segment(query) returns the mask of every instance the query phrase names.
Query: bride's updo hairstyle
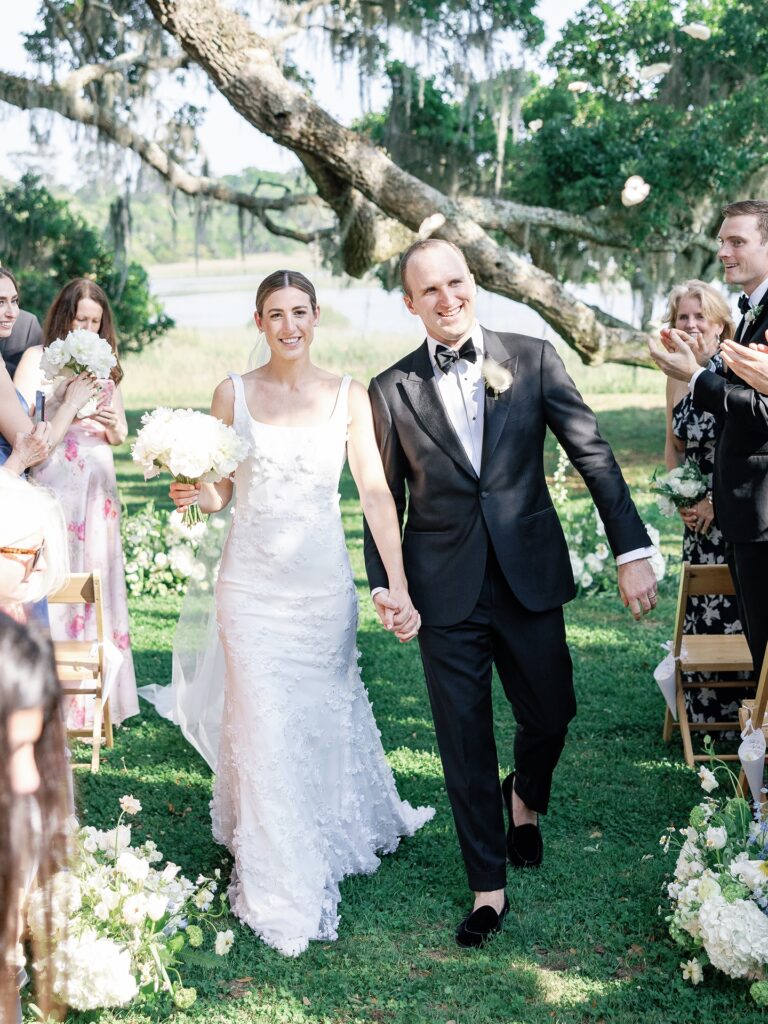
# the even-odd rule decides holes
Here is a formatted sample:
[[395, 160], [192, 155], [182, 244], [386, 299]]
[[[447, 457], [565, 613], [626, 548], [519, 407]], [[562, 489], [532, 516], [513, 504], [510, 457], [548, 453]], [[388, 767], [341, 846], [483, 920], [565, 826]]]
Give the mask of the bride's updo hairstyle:
[[305, 293], [309, 298], [313, 312], [317, 312], [318, 304], [314, 286], [306, 276], [299, 272], [290, 270], [277, 270], [261, 281], [256, 294], [256, 310], [259, 316], [263, 316], [263, 307], [267, 299], [273, 292], [285, 288], [293, 287]]

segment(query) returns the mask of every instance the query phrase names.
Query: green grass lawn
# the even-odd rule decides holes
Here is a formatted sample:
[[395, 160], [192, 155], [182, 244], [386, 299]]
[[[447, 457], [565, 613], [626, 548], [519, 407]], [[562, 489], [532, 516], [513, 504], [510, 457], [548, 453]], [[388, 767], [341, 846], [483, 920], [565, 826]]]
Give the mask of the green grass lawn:
[[[674, 863], [660, 852], [658, 835], [671, 822], [682, 824], [701, 790], [683, 761], [678, 739], [668, 748], [661, 741], [663, 703], [650, 674], [671, 631], [676, 580], [666, 581], [655, 616], [637, 625], [611, 595], [576, 601], [566, 608], [579, 707], [556, 777], [551, 809], [543, 823], [546, 856], [540, 871], [509, 874], [510, 912], [504, 933], [483, 951], [461, 951], [453, 943], [453, 929], [471, 903], [441, 776], [417, 647], [399, 645], [377, 626], [365, 586], [360, 517], [354, 486], [345, 473], [342, 484], [343, 514], [361, 599], [362, 670], [402, 797], [437, 807], [436, 818], [383, 862], [376, 876], [349, 878], [342, 886], [340, 938], [336, 943], [315, 943], [297, 960], [282, 958], [233, 921], [237, 942], [230, 956], [184, 980], [198, 988], [199, 1000], [189, 1012], [174, 1011], [172, 1018], [216, 1024], [363, 1024], [514, 1024], [599, 1024], [718, 1024], [763, 1020], [745, 986], [709, 975], [697, 990], [679, 977], [680, 953], [671, 945], [659, 907], [662, 882]], [[208, 809], [212, 773], [175, 730], [145, 705], [142, 714], [117, 731], [114, 750], [105, 754], [99, 775], [78, 774], [78, 794], [84, 821], [101, 827], [112, 824], [120, 795], [131, 792], [144, 806], [133, 827], [136, 837], [153, 837], [164, 854], [193, 878], [218, 866], [228, 873], [229, 856], [211, 840]], [[664, 449], [662, 403], [624, 393], [620, 403], [603, 401], [602, 430], [613, 444], [645, 514], [662, 529], [665, 552], [678, 553], [679, 537], [675, 522], [658, 519], [643, 488]], [[131, 605], [134, 652], [139, 683], [167, 682], [178, 599], [135, 599]], [[165, 502], [167, 481], [143, 483], [123, 448], [117, 457], [125, 504], [135, 509], [149, 497]], [[503, 774], [510, 769], [514, 722], [499, 687], [495, 692], [498, 746]], [[146, 376], [132, 386], [145, 402], [131, 402], [131, 431], [154, 388]], [[102, 1020], [143, 1021], [154, 1019], [150, 1010], [128, 1010], [102, 1016]], [[203, 405], [194, 387], [185, 401]], [[196, 383], [204, 376], [198, 362], [191, 373]], [[129, 374], [142, 361], [128, 360]]]

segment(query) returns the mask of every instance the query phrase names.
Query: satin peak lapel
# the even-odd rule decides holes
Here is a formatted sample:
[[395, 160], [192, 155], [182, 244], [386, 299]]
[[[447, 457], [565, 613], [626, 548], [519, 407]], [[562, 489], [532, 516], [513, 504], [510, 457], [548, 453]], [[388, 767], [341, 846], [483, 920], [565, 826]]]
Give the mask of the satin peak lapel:
[[473, 477], [478, 477], [450, 421], [439, 393], [432, 364], [429, 357], [427, 345], [425, 341], [423, 346], [416, 352], [413, 371], [401, 383], [409, 403], [424, 430], [440, 448], [444, 451], [463, 469]]
[[509, 354], [495, 333], [483, 328], [485, 353], [497, 363], [510, 371], [512, 375], [512, 382], [509, 388], [496, 397], [486, 387], [485, 396], [485, 403], [483, 437], [482, 466], [486, 465], [492, 456], [499, 440], [511, 408], [515, 389], [518, 358]]

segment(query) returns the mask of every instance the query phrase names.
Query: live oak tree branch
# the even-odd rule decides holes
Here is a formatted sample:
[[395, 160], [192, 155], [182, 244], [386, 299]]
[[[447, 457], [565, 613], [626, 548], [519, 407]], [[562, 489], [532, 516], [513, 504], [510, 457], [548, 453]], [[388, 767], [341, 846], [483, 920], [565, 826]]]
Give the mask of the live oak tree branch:
[[205, 70], [213, 84], [249, 123], [299, 155], [323, 194], [313, 168], [326, 166], [331, 176], [360, 193], [387, 216], [415, 232], [427, 217], [439, 212], [446, 222], [436, 233], [462, 247], [479, 283], [488, 289], [526, 303], [537, 312], [590, 364], [610, 360], [631, 363], [647, 363], [645, 335], [627, 324], [623, 327], [607, 326], [589, 306], [575, 297], [556, 279], [498, 244], [458, 203], [396, 166], [384, 152], [332, 119], [320, 106], [283, 76], [269, 46], [244, 17], [221, 6], [216, 0], [148, 0], [149, 8], [192, 60]]

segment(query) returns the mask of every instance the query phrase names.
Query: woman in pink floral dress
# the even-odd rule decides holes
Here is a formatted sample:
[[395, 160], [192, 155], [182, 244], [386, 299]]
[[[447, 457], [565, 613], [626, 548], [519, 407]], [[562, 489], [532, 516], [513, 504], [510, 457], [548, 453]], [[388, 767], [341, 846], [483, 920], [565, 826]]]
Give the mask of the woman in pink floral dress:
[[[139, 711], [130, 641], [123, 555], [120, 534], [120, 505], [111, 446], [123, 444], [128, 431], [119, 383], [123, 375], [119, 363], [113, 370], [111, 379], [103, 382], [97, 409], [85, 418], [75, 419], [62, 442], [47, 461], [35, 467], [34, 478], [55, 492], [65, 510], [72, 572], [102, 571], [105, 635], [122, 654], [122, 663], [113, 678], [109, 698], [112, 721], [117, 724]], [[97, 333], [117, 351], [113, 317], [106, 295], [98, 285], [84, 278], [69, 281], [54, 300], [43, 327], [43, 345], [28, 349], [21, 360], [13, 383], [33, 406], [36, 389], [48, 390], [40, 366], [43, 348], [56, 339], [65, 337], [71, 330], [84, 329]], [[95, 639], [93, 605], [50, 607], [51, 628], [53, 639]], [[68, 726], [81, 729], [91, 720], [90, 699], [74, 697], [68, 710]], [[50, 398], [47, 413], [52, 412]]]

